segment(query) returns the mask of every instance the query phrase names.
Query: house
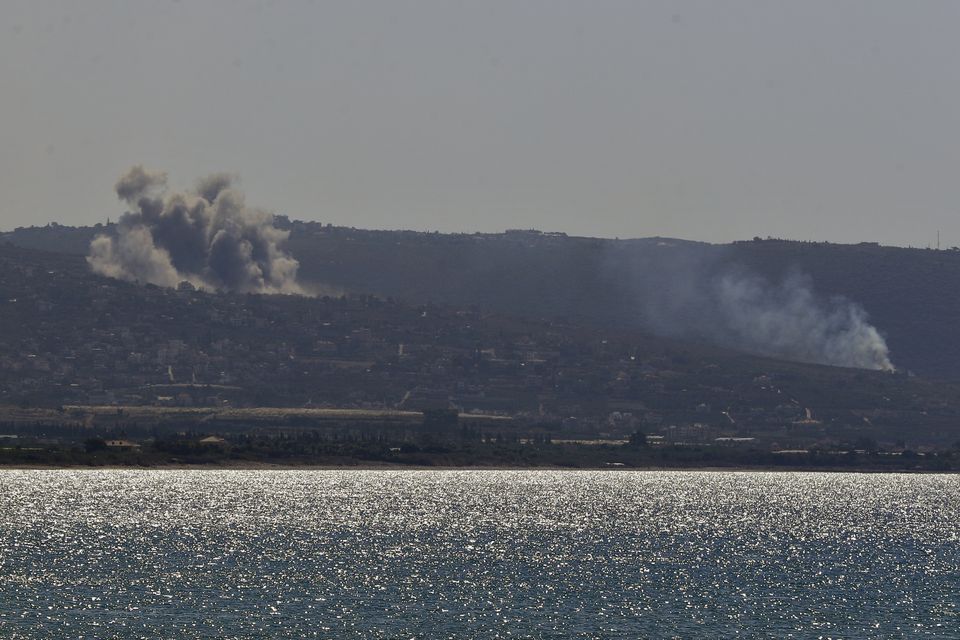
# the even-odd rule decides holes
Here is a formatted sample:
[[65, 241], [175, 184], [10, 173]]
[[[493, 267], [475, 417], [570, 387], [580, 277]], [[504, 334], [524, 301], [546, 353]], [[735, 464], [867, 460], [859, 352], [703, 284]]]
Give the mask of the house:
[[132, 441], [120, 439], [105, 440], [105, 444], [108, 448], [112, 448], [126, 450], [139, 449], [141, 445]]

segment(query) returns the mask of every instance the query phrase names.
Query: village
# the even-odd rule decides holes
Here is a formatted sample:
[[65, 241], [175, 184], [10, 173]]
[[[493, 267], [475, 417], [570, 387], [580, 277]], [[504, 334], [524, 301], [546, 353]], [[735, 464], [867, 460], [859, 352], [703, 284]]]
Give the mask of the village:
[[[187, 284], [171, 289], [95, 277], [64, 257], [38, 253], [2, 246], [0, 314], [5, 339], [0, 344], [0, 404], [10, 408], [0, 416], [5, 431], [19, 433], [29, 423], [98, 424], [108, 441], [125, 428], [132, 432], [171, 422], [177, 430], [217, 437], [247, 422], [238, 417], [186, 424], [180, 411], [194, 410], [204, 415], [271, 407], [301, 413], [295, 424], [329, 430], [332, 425], [381, 433], [374, 415], [449, 412], [474, 429], [480, 440], [621, 445], [642, 434], [645, 445], [706, 447], [788, 453], [820, 450], [934, 450], [953, 445], [950, 426], [957, 411], [946, 390], [898, 375], [784, 363], [656, 339], [633, 332], [594, 329], [483, 313], [475, 309], [414, 305], [368, 296], [268, 296], [207, 293]], [[310, 411], [358, 411], [363, 420], [315, 420]], [[133, 419], [139, 407], [177, 419]], [[289, 419], [254, 423], [256, 429], [289, 425]], [[902, 436], [904, 420], [914, 425], [909, 439]], [[31, 411], [41, 412], [46, 418], [24, 418]]]

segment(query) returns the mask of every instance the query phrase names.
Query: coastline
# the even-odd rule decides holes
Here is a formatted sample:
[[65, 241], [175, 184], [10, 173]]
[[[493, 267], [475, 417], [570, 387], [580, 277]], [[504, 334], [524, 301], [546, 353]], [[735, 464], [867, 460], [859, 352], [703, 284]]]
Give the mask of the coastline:
[[887, 474], [960, 475], [960, 470], [945, 470], [896, 468], [884, 469], [867, 467], [859, 468], [754, 465], [722, 466], [647, 466], [627, 467], [593, 466], [574, 467], [553, 465], [531, 466], [503, 465], [475, 465], [471, 466], [380, 464], [337, 465], [329, 464], [282, 464], [246, 462], [238, 464], [181, 464], [177, 463], [150, 465], [58, 465], [20, 464], [0, 465], [0, 473], [7, 471], [467, 471], [488, 472], [511, 471], [557, 471], [580, 472], [584, 471], [625, 472], [774, 473], [826, 473], [849, 474]]

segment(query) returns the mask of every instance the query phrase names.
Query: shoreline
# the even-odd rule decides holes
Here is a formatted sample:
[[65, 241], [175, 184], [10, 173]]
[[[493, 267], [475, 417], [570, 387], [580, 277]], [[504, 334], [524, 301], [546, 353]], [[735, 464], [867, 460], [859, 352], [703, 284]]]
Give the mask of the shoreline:
[[882, 475], [887, 474], [936, 475], [960, 475], [958, 470], [856, 468], [785, 466], [691, 466], [593, 467], [492, 465], [488, 466], [370, 465], [322, 465], [305, 464], [301, 465], [260, 463], [236, 464], [164, 464], [147, 466], [143, 465], [43, 465], [36, 464], [18, 465], [0, 465], [0, 473], [7, 471], [218, 471], [475, 471], [479, 472], [512, 471], [559, 471], [580, 472], [584, 471], [625, 472], [700, 472], [719, 473], [723, 472], [738, 473], [836, 473]]

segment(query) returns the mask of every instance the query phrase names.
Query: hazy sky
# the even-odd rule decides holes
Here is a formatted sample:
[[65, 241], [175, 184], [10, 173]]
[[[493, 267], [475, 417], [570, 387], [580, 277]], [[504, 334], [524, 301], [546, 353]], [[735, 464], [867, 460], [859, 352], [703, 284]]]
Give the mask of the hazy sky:
[[240, 175], [250, 203], [298, 218], [362, 227], [481, 232], [530, 227], [586, 235], [630, 237], [661, 235], [716, 241], [765, 236], [926, 246], [940, 229], [944, 246], [960, 243], [960, 2], [948, 1], [609, 1], [345, 2], [103, 1], [61, 2], [6, 0], [0, 6], [0, 229], [52, 221], [81, 225], [116, 217], [125, 210], [111, 190], [121, 172], [134, 163], [169, 171], [174, 185], [187, 186], [200, 174], [226, 170]]

